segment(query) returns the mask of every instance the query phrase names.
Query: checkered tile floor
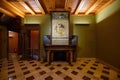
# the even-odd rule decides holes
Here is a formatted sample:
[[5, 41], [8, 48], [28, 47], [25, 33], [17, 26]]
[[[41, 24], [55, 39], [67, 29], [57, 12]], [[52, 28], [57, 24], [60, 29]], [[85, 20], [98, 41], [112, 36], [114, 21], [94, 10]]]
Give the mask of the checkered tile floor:
[[13, 57], [12, 58], [8, 60], [6, 59], [1, 59], [0, 62], [0, 80], [120, 80], [120, 73], [119, 73], [108, 66], [105, 66], [107, 65], [101, 63], [95, 59], [82, 59], [78, 60], [71, 65], [70, 65], [66, 62], [52, 62], [52, 64], [50, 65], [47, 64], [47, 62], [44, 63], [40, 61], [32, 60], [18, 60], [17, 58]]

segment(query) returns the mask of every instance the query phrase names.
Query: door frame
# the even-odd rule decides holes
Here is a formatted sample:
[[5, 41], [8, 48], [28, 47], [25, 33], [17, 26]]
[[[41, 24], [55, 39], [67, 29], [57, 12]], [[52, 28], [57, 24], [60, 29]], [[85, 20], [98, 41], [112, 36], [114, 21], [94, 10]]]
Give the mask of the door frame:
[[[25, 24], [24, 27], [23, 31], [25, 35], [24, 38], [26, 41], [25, 37], [26, 38], [25, 36], [27, 35], [27, 31], [36, 30], [38, 31], [38, 50], [39, 56], [38, 54], [39, 59], [37, 60], [40, 60], [40, 25], [38, 24]], [[30, 48], [30, 45], [28, 44], [27, 46], [26, 43], [24, 41], [24, 48], [25, 46], [24, 53], [22, 54], [26, 53], [26, 47], [27, 49], [26, 45], [27, 47], [29, 45]]]

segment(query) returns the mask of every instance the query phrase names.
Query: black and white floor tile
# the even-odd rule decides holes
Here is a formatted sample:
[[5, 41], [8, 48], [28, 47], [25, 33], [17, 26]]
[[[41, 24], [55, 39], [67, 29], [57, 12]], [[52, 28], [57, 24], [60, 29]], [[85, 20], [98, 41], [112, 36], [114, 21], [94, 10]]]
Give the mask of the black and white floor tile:
[[99, 62], [98, 60], [94, 59], [87, 58], [85, 59], [80, 59], [73, 63], [72, 64], [74, 65], [70, 65], [66, 62], [62, 61], [63, 62], [55, 62], [55, 61], [50, 65], [47, 64], [47, 62], [44, 63], [40, 61], [32, 60], [18, 60], [17, 58], [13, 57], [8, 60], [6, 59], [1, 59], [0, 62], [0, 80], [120, 80], [120, 73], [114, 70], [108, 66]]

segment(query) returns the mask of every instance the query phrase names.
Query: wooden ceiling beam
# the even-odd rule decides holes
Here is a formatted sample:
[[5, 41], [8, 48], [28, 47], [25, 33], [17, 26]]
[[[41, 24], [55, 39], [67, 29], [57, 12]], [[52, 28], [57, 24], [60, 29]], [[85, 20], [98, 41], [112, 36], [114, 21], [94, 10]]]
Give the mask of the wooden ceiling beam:
[[36, 3], [43, 15], [44, 13], [45, 15], [45, 12], [42, 6], [41, 7], [41, 3], [37, 0], [35, 0]]
[[92, 9], [93, 11], [96, 7], [97, 6], [104, 0], [98, 0], [92, 5], [93, 6], [89, 8], [85, 13], [85, 15], [88, 15], [91, 11], [92, 13]]
[[21, 17], [24, 17], [26, 15], [24, 13], [14, 6], [15, 5], [9, 4], [11, 3], [5, 0], [2, 0], [1, 3], [1, 5], [5, 7], [10, 11], [15, 14]]
[[55, 11], [55, 0], [51, 0], [53, 1], [50, 1], [50, 5], [53, 11], [54, 9]]
[[35, 15], [34, 10], [33, 12], [31, 8], [30, 10], [30, 8], [26, 3], [22, 1], [23, 2], [20, 1], [19, 3], [28, 11], [33, 15]]
[[105, 7], [109, 5], [116, 0], [110, 0], [102, 6], [101, 7], [101, 8], [96, 11], [95, 14], [99, 13], [99, 12], [105, 8]]
[[65, 0], [65, 9], [68, 10], [69, 4], [69, 0]]
[[36, 14], [40, 15], [41, 13], [41, 15], [50, 14], [50, 11], [71, 11], [69, 12], [73, 15], [87, 15], [96, 14], [100, 12], [102, 10], [107, 6], [111, 4], [113, 1], [117, 1], [115, 0], [0, 0], [0, 10], [1, 12], [11, 16], [18, 16], [23, 17], [28, 14], [31, 15], [31, 14], [34, 15], [38, 15]]
[[43, 9], [45, 14], [48, 13], [50, 12], [48, 11], [46, 6], [44, 2], [46, 0], [38, 0], [40, 4]]
[[[65, 3], [64, 10], [69, 11], [71, 12], [72, 10], [72, 8], [70, 7], [74, 7], [70, 4], [73, 2], [70, 0], [65, 0]], [[73, 9], [74, 9], [75, 8], [73, 8]]]
[[78, 14], [83, 6], [84, 6], [85, 0], [81, 0], [79, 3], [79, 4], [75, 12], [75, 15], [79, 15]]
[[12, 13], [8, 11], [3, 8], [0, 7], [0, 12], [1, 12], [7, 15], [12, 17], [16, 17], [17, 16]]

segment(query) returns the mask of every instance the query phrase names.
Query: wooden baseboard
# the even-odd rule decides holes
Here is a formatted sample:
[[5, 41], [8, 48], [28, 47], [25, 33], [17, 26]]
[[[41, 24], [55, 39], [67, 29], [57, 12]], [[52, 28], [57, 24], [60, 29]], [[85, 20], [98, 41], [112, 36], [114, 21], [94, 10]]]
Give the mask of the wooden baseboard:
[[120, 72], [120, 69], [119, 69], [108, 63], [104, 61], [97, 58], [87, 58], [81, 57], [83, 58], [78, 58], [75, 60], [90, 60], [88, 59], [92, 60], [96, 60], [103, 64], [105, 64], [105, 65], [110, 67], [112, 69], [118, 72]]
[[88, 59], [92, 60], [96, 60], [96, 58], [89, 58], [83, 57], [81, 58], [76, 58], [76, 60], [88, 60]]
[[104, 64], [108, 66], [114, 70], [118, 72], [120, 72], [120, 69], [117, 68], [110, 64], [109, 64], [106, 62], [97, 58], [96, 57], [97, 60], [103, 64]]

